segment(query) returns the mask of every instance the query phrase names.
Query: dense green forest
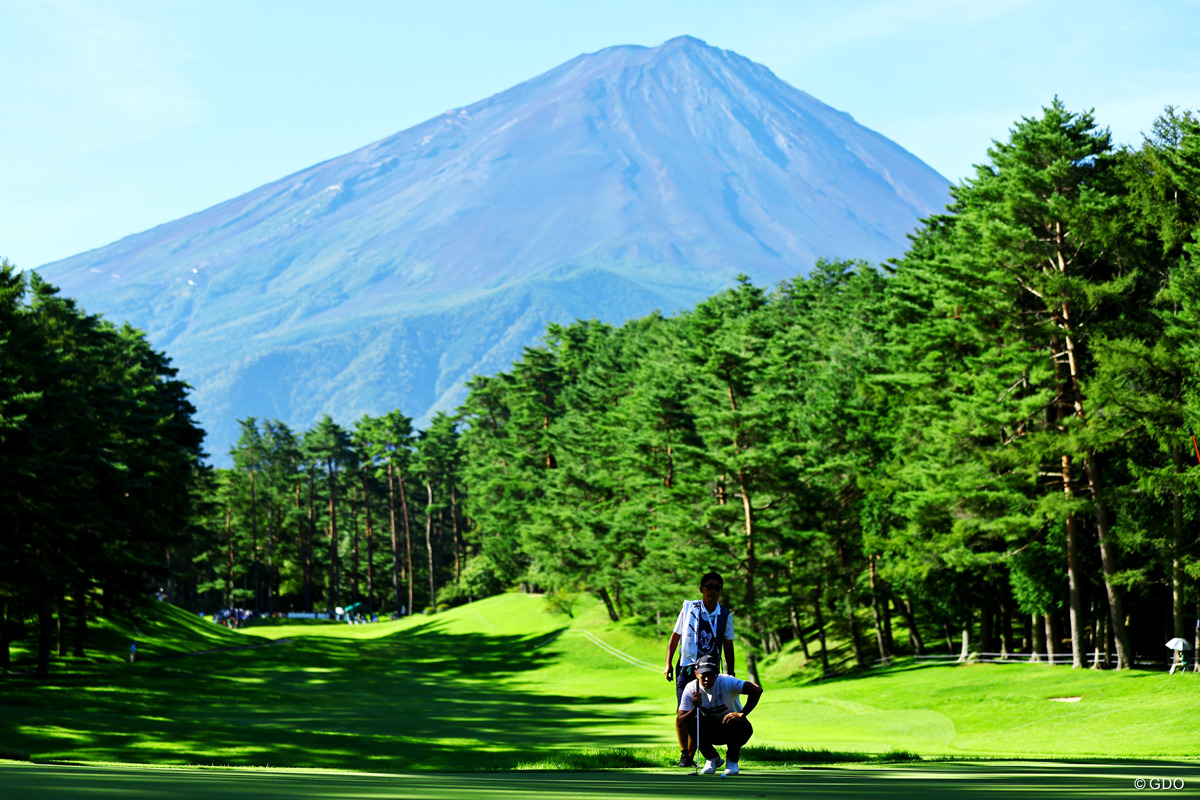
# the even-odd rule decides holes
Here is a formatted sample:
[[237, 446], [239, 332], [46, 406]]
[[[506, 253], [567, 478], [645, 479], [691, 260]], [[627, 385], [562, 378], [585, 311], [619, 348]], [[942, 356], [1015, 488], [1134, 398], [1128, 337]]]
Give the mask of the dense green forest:
[[108, 613], [127, 612], [144, 602], [150, 580], [169, 571], [172, 548], [189, 537], [192, 505], [200, 463], [203, 432], [194, 424], [186, 387], [163, 354], [152, 350], [142, 332], [88, 315], [33, 273], [22, 274], [6, 261], [0, 261], [0, 626], [0, 668], [9, 669], [10, 639], [31, 616], [39, 639], [37, 672], [47, 674], [52, 648], [65, 655], [69, 633], [74, 655], [83, 656], [87, 639], [87, 620], [97, 599]]
[[[87, 605], [139, 585], [199, 611], [239, 605], [263, 613], [357, 607], [368, 613], [432, 611], [519, 585], [544, 591], [565, 612], [580, 591], [599, 596], [611, 616], [666, 626], [704, 571], [722, 571], [741, 637], [763, 654], [795, 642], [829, 672], [831, 637], [851, 647], [850, 667], [940, 647], [1042, 658], [1068, 653], [1076, 667], [1165, 658], [1167, 637], [1200, 638], [1200, 491], [1190, 430], [1200, 417], [1200, 121], [1168, 108], [1138, 147], [1116, 147], [1090, 114], [1070, 112], [1057, 100], [1037, 116], [1020, 120], [940, 213], [921, 224], [905, 257], [885, 265], [821, 261], [806, 275], [767, 289], [746, 280], [676, 316], [654, 315], [615, 326], [591, 321], [549, 326], [542, 342], [501, 374], [473, 379], [464, 405], [418, 432], [399, 410], [342, 427], [328, 417], [305, 432], [271, 420], [245, 419], [230, 469], [202, 469], [185, 398], [163, 360], [132, 330], [117, 331], [81, 314], [32, 278], [33, 303], [21, 305], [21, 279], [6, 267], [0, 407], [4, 508], [20, 508], [20, 524], [5, 524], [0, 599], [21, 614], [84, 616]], [[59, 317], [136, 350], [139, 368], [156, 380], [105, 382], [115, 399], [84, 399], [97, 383], [50, 373], [83, 368], [22, 349], [27, 323], [46, 335], [37, 353], [62, 353]], [[94, 350], [106, 381], [126, 363], [104, 347]], [[76, 430], [95, 446], [62, 449]], [[134, 445], [151, 432], [164, 438], [151, 449]], [[119, 492], [147, 481], [144, 495]]]

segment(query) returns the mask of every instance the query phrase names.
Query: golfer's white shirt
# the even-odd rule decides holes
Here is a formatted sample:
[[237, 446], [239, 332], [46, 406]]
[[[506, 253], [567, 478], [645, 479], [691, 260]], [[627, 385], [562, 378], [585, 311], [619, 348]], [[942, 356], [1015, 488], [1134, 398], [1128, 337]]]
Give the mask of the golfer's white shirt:
[[701, 699], [701, 707], [705, 709], [724, 709], [724, 713], [742, 710], [739, 698], [745, 685], [745, 681], [726, 674], [717, 674], [711, 692], [707, 692], [703, 687], [698, 678], [689, 683], [683, 690], [679, 710], [686, 712], [690, 711], [694, 708], [693, 695], [698, 689]]
[[[722, 608], [718, 602], [714, 612], [708, 612], [701, 601], [684, 601], [672, 632], [681, 636], [680, 653], [680, 666], [687, 666], [697, 661], [697, 632], [699, 628], [699, 620], [703, 617], [715, 630]], [[723, 638], [727, 641], [734, 639], [733, 613], [731, 611], [727, 617]]]

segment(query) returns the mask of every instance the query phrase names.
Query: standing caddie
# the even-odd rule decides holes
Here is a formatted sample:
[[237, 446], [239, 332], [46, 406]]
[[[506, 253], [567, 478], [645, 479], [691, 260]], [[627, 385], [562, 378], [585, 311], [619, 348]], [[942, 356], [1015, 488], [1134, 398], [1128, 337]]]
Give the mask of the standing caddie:
[[[701, 657], [710, 656], [719, 669], [723, 653], [727, 674], [734, 675], [734, 630], [732, 612], [718, 603], [723, 587], [723, 580], [717, 572], [709, 572], [701, 578], [700, 585], [702, 596], [700, 600], [685, 601], [678, 616], [668, 643], [665, 673], [667, 680], [674, 678], [676, 686], [676, 710], [680, 705], [684, 688], [695, 676], [695, 665]], [[694, 756], [696, 751], [695, 726], [676, 716], [676, 730], [681, 752], [677, 765], [683, 767], [696, 767]], [[678, 665], [673, 666], [677, 649], [679, 653]]]

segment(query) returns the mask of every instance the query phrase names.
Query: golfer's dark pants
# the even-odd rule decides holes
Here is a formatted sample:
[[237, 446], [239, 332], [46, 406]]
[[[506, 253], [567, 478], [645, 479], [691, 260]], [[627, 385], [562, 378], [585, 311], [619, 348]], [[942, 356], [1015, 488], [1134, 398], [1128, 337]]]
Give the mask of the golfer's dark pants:
[[743, 717], [735, 718], [727, 722], [722, 722], [720, 718], [702, 715], [700, 719], [699, 742], [698, 746], [700, 751], [706, 759], [715, 758], [717, 754], [714, 745], [731, 745], [742, 746], [750, 739], [753, 733], [753, 728], [749, 721]]

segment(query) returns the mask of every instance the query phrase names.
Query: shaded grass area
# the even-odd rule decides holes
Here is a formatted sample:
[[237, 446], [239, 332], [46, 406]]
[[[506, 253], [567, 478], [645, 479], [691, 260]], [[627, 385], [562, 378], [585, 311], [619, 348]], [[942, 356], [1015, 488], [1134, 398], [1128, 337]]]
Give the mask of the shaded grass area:
[[52, 798], [164, 797], [185, 800], [214, 797], [267, 799], [284, 798], [408, 798], [412, 800], [485, 800], [535, 796], [543, 800], [709, 797], [734, 798], [851, 798], [862, 799], [913, 797], [947, 800], [954, 798], [1114, 798], [1146, 796], [1148, 787], [1138, 788], [1136, 781], [1155, 778], [1181, 781], [1185, 790], [1172, 792], [1183, 796], [1200, 784], [1200, 769], [1195, 764], [1102, 762], [1086, 763], [977, 762], [758, 771], [727, 780], [662, 771], [572, 772], [519, 772], [456, 774], [365, 774], [281, 770], [179, 769], [89, 765], [79, 766], [0, 763], [0, 783], [8, 800]]
[[[655, 748], [594, 748], [553, 753], [536, 761], [517, 763], [518, 770], [562, 770], [585, 771], [639, 768], [660, 768], [678, 758], [678, 748], [667, 746]], [[747, 746], [742, 749], [741, 763], [789, 767], [816, 764], [873, 764], [914, 763], [923, 760], [918, 755], [898, 750], [885, 753], [838, 752], [821, 749], [779, 748], [767, 746]]]
[[[120, 659], [129, 642], [114, 635], [116, 651], [98, 663], [57, 660], [48, 683], [20, 673], [0, 678], [0, 756], [17, 759], [233, 766], [318, 767], [377, 772], [567, 769], [638, 769], [663, 767], [676, 757], [673, 723], [674, 690], [660, 672], [665, 642], [639, 635], [635, 626], [609, 623], [600, 603], [580, 603], [573, 618], [546, 614], [540, 597], [508, 594], [439, 614], [368, 625], [281, 624], [235, 632], [162, 604], [140, 623], [138, 663]], [[1200, 724], [1188, 711], [1197, 688], [1195, 677], [1143, 672], [1114, 674], [1030, 665], [919, 666], [902, 662], [886, 669], [809, 683], [766, 682], [766, 695], [754, 714], [755, 736], [741, 761], [748, 766], [905, 762], [920, 757], [1194, 757]], [[1082, 698], [1073, 704], [1052, 701], [1062, 695]]]
[[[450, 615], [365, 626], [340, 626], [266, 647], [173, 658], [167, 646], [152, 650], [159, 658], [141, 658], [134, 664], [59, 664], [48, 683], [13, 674], [0, 683], [0, 748], [40, 760], [75, 760], [170, 764], [305, 766], [380, 770], [509, 768], [533, 753], [587, 744], [613, 746], [658, 744], [663, 738], [651, 736], [635, 697], [622, 682], [593, 679], [603, 670], [577, 666], [565, 687], [537, 680], [554, 667], [558, 657], [540, 645], [553, 641], [564, 630], [561, 618], [529, 613], [531, 597], [496, 597], [490, 608], [503, 623], [484, 634]], [[262, 643], [262, 638], [218, 635], [216, 644]], [[291, 636], [296, 632], [284, 626], [271, 628], [272, 635]], [[515, 604], [522, 609], [512, 614], [504, 607]]]
[[[201, 617], [164, 602], [151, 601], [130, 618], [94, 618], [89, 620], [84, 658], [60, 657], [55, 659], [56, 667], [68, 669], [91, 663], [116, 663], [129, 661], [131, 643], [137, 645], [137, 659], [148, 659], [212, 649], [243, 646], [264, 642], [251, 631], [239, 632], [215, 624], [208, 618]], [[10, 647], [15, 670], [32, 668], [36, 660], [36, 637], [32, 628], [27, 635], [14, 641]]]

